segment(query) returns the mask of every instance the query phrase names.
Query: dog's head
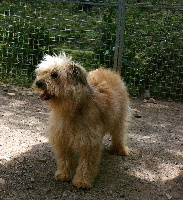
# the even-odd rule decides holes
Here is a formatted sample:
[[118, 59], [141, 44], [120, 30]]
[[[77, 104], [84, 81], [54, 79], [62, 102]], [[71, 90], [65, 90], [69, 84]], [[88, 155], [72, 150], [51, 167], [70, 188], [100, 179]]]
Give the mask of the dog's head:
[[35, 90], [36, 91], [41, 94], [40, 96], [41, 100], [66, 99], [71, 98], [75, 98], [76, 96], [83, 95], [81, 91], [85, 90], [85, 92], [90, 90], [90, 88], [87, 82], [87, 74], [84, 68], [82, 67], [77, 63], [72, 61], [72, 58], [65, 55], [66, 54], [61, 54], [58, 56], [52, 56], [46, 55], [39, 65], [38, 63], [38, 65], [36, 71], [36, 78], [34, 82], [33, 86]]

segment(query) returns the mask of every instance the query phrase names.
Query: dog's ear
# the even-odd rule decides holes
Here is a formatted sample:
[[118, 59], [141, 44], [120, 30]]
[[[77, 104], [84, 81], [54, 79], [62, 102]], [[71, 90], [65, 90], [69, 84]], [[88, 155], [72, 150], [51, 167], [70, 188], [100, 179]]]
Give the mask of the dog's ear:
[[82, 69], [76, 64], [71, 64], [69, 67], [69, 69], [67, 75], [71, 82], [75, 85], [81, 84], [84, 85], [88, 85], [87, 81], [86, 77], [87, 79], [87, 75], [86, 72]]

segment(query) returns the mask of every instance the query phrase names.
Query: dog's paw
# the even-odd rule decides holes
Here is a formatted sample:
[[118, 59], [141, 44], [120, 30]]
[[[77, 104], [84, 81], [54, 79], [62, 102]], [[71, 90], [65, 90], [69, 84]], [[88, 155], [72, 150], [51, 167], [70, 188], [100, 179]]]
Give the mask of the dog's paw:
[[59, 170], [57, 170], [54, 177], [55, 179], [55, 180], [59, 181], [57, 180], [65, 181], [69, 181], [73, 178], [72, 177], [69, 173], [65, 173]]
[[117, 154], [123, 156], [128, 156], [129, 154], [129, 150], [127, 146], [123, 146], [125, 147], [120, 147], [122, 148], [118, 149]]
[[115, 154], [123, 156], [127, 156], [129, 153], [128, 147], [126, 146], [120, 147], [122, 146], [118, 147], [120, 146], [116, 147], [118, 146], [114, 146], [110, 147], [109, 151], [111, 154]]
[[93, 187], [93, 183], [87, 180], [79, 178], [74, 178], [72, 182], [75, 187], [77, 188], [88, 189]]

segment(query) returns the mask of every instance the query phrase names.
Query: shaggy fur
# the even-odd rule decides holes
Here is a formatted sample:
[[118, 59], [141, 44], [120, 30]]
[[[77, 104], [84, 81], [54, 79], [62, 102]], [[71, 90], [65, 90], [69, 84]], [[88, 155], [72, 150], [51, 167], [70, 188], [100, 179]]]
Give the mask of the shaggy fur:
[[126, 145], [126, 130], [129, 113], [129, 101], [126, 88], [120, 76], [115, 72], [101, 68], [87, 73], [84, 68], [77, 63], [72, 61], [72, 57], [68, 57], [64, 54], [52, 56], [46, 55], [42, 61], [38, 66], [36, 70], [37, 76], [33, 86], [34, 86], [35, 90], [41, 94], [40, 98], [46, 102], [51, 110], [48, 131], [49, 140], [54, 150], [58, 168], [55, 174], [55, 179], [57, 180], [68, 181], [72, 179], [73, 185], [79, 188], [88, 188], [92, 187], [95, 178], [97, 174], [102, 152], [102, 142], [103, 136], [107, 133], [111, 134], [112, 144], [110, 148], [111, 152], [121, 155], [128, 155], [128, 149]]

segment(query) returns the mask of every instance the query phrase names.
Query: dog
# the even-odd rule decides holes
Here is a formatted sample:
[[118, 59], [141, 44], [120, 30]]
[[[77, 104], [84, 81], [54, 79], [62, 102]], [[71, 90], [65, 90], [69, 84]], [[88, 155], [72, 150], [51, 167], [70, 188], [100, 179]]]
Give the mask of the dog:
[[71, 56], [67, 56], [64, 52], [59, 55], [45, 55], [43, 59], [35, 70], [36, 76], [33, 86], [36, 92], [40, 94], [40, 99], [46, 102], [51, 111], [50, 114], [48, 130], [48, 137], [55, 154], [57, 165], [57, 170], [55, 174], [55, 180], [68, 181], [72, 180], [73, 185], [78, 188], [91, 188], [97, 175], [99, 167], [103, 147], [102, 143], [103, 137], [106, 133], [110, 134], [112, 143], [110, 147], [110, 152], [120, 155], [128, 155], [128, 148], [126, 144], [126, 131], [130, 112], [129, 103], [129, 96], [125, 85], [119, 74], [109, 69], [99, 68], [88, 73], [86, 71], [78, 62], [73, 61]]

